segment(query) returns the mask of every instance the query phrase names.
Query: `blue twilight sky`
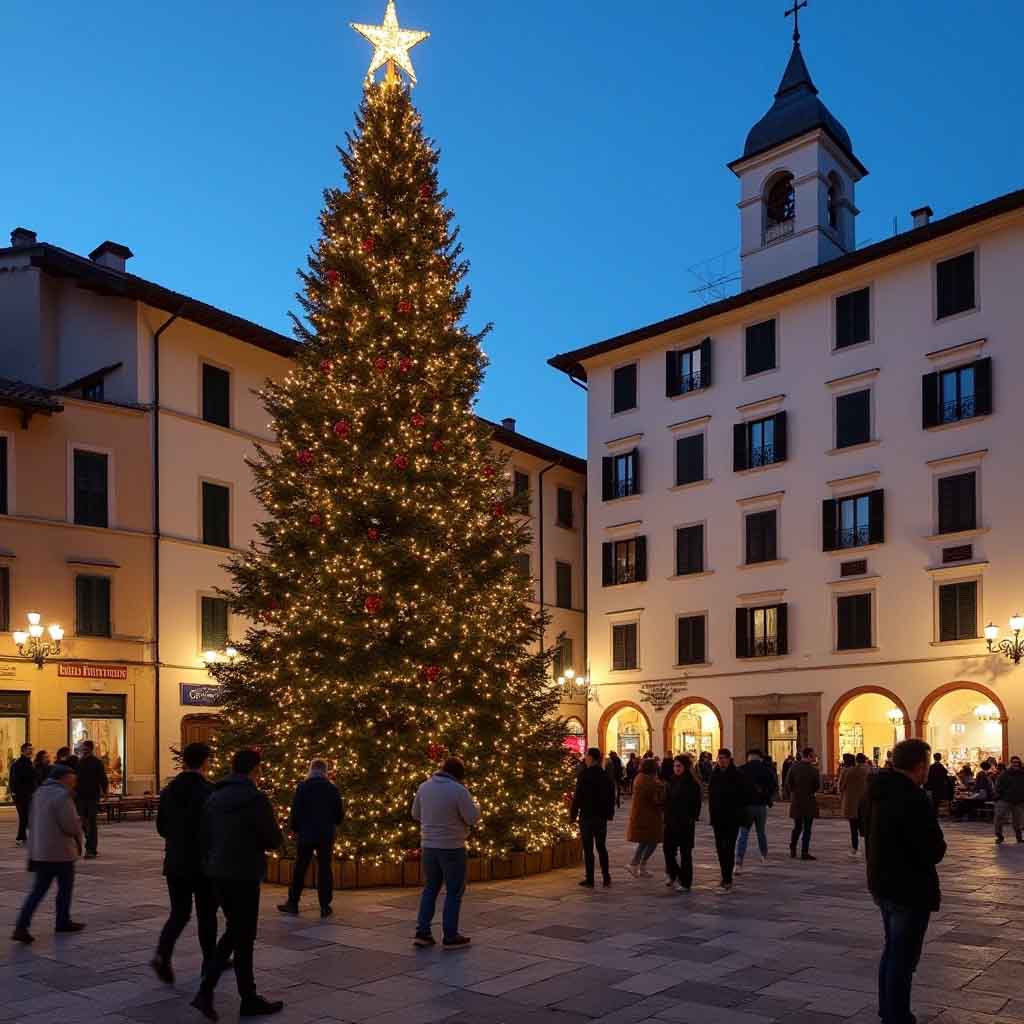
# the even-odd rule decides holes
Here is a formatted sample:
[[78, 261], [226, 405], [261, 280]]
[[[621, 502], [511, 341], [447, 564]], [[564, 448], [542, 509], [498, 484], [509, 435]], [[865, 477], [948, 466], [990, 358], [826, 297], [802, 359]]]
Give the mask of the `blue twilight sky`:
[[[415, 95], [428, 131], [443, 147], [441, 170], [472, 266], [472, 323], [496, 322], [487, 346], [492, 362], [478, 410], [490, 418], [515, 415], [523, 432], [580, 453], [585, 443], [583, 392], [544, 363], [552, 355], [699, 305], [689, 267], [737, 247], [737, 182], [724, 164], [740, 154], [746, 131], [768, 108], [791, 49], [787, 1], [607, 0], [398, 0], [400, 22], [434, 34], [413, 52], [420, 83]], [[131, 246], [133, 272], [288, 333], [296, 271], [314, 237], [322, 187], [342, 180], [334, 149], [352, 123], [371, 49], [346, 23], [381, 21], [386, 0], [175, 0], [96, 0], [91, 3], [7, 3], [0, 18], [5, 60], [4, 153], [0, 168], [0, 236], [18, 224], [37, 230], [40, 238], [85, 254], [105, 237]], [[1024, 185], [1024, 91], [1020, 61], [1024, 14], [1016, 0], [964, 4], [962, 0], [812, 0], [801, 18], [803, 52], [822, 97], [847, 128], [870, 175], [858, 188], [860, 240], [878, 240], [908, 226], [910, 209], [928, 202], [940, 216]]]

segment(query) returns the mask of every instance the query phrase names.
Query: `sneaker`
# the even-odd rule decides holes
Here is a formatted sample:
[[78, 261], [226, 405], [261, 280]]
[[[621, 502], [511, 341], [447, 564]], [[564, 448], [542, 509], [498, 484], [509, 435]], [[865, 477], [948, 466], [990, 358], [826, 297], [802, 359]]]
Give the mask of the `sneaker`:
[[444, 938], [442, 945], [445, 950], [461, 949], [469, 946], [471, 942], [470, 938], [459, 934], [452, 939]]
[[801, 860], [808, 861], [815, 861], [817, 858], [809, 853], [810, 852], [806, 852], [801, 854]]
[[594, 888], [595, 884], [593, 879], [582, 879], [578, 884], [582, 887], [590, 888]]
[[322, 920], [331, 917], [333, 914], [333, 908], [330, 906], [322, 906], [320, 909], [320, 916]]
[[11, 936], [12, 941], [19, 942], [28, 945], [35, 941], [34, 937], [30, 934], [26, 928], [15, 928]]
[[743, 865], [742, 861], [737, 861], [734, 865], [734, 874], [741, 874], [743, 869]]
[[55, 927], [55, 933], [75, 933], [84, 930], [86, 926], [84, 923], [76, 922], [71, 921], [64, 925]]
[[15, 841], [15, 846], [20, 848], [25, 846], [25, 840], [21, 840], [17, 839]]
[[214, 1007], [213, 998], [212, 993], [200, 990], [191, 1002], [190, 1005], [201, 1013], [210, 1021], [218, 1021], [218, 1015]]
[[638, 878], [640, 873], [638, 867], [632, 864], [633, 863], [629, 863], [624, 866], [626, 871], [634, 878]]
[[428, 948], [436, 945], [436, 941], [430, 933], [417, 933], [414, 938], [413, 945], [419, 948]]
[[299, 908], [297, 903], [294, 903], [287, 901], [277, 906], [278, 911], [282, 913], [294, 916], [299, 914]]
[[239, 1011], [239, 1017], [269, 1016], [280, 1012], [284, 1007], [284, 1002], [280, 1000], [268, 1001], [258, 994], [242, 999]]
[[170, 959], [157, 954], [150, 962], [150, 966], [159, 979], [166, 984], [173, 985], [175, 981], [175, 976], [172, 968]]

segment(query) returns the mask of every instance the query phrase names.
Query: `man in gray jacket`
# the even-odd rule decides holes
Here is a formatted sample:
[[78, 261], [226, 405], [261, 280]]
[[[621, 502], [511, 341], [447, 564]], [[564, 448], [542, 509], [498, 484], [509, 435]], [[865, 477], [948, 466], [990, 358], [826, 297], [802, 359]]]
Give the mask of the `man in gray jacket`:
[[443, 948], [448, 949], [465, 948], [471, 940], [458, 932], [459, 914], [465, 886], [467, 866], [465, 843], [470, 830], [480, 820], [481, 812], [464, 785], [465, 769], [461, 759], [453, 757], [445, 761], [441, 770], [420, 785], [413, 803], [412, 817], [421, 823], [421, 866], [424, 882], [414, 942], [418, 948], [436, 945], [431, 930], [438, 895], [443, 881], [446, 889], [446, 897], [443, 910]]
[[47, 893], [53, 880], [57, 879], [56, 924], [55, 931], [59, 933], [77, 932], [85, 928], [84, 924], [73, 922], [70, 915], [75, 863], [82, 851], [83, 841], [82, 825], [74, 803], [73, 793], [77, 779], [75, 772], [67, 765], [55, 765], [44, 783], [35, 793], [31, 806], [27, 847], [29, 870], [35, 872], [35, 882], [20, 911], [12, 937], [14, 941], [29, 944], [35, 940], [28, 930], [33, 914]]

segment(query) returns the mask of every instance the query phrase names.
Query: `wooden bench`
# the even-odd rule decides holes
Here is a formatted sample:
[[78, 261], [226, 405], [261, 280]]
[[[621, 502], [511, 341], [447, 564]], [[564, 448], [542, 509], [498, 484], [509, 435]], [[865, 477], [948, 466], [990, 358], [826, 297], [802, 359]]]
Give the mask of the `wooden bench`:
[[141, 796], [124, 796], [110, 797], [101, 801], [99, 805], [100, 812], [105, 812], [109, 823], [120, 822], [133, 813], [139, 813], [144, 820], [150, 820], [156, 811], [160, 798], [149, 794]]

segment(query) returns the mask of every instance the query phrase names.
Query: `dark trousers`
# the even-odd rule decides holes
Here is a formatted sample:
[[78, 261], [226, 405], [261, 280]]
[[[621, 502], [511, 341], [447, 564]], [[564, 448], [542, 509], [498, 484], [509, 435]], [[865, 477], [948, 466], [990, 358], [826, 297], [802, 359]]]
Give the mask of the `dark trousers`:
[[848, 821], [850, 831], [851, 845], [852, 849], [854, 852], [858, 851], [860, 834], [859, 829], [859, 819], [855, 818], [850, 818]]
[[191, 875], [167, 875], [166, 880], [170, 903], [170, 914], [159, 936], [157, 951], [159, 957], [169, 960], [172, 956], [175, 944], [189, 921], [194, 900], [199, 943], [203, 956], [203, 973], [207, 972], [212, 964], [217, 938], [217, 902], [212, 883], [201, 874]]
[[17, 812], [18, 822], [16, 841], [25, 841], [27, 837], [27, 831], [32, 795], [15, 795], [14, 801]]
[[813, 823], [813, 817], [797, 817], [794, 821], [791, 837], [790, 847], [795, 850], [798, 841], [802, 835], [801, 847], [803, 855], [809, 853]]
[[606, 844], [607, 830], [607, 820], [599, 817], [580, 819], [580, 831], [583, 850], [586, 879], [593, 882], [595, 875], [595, 844], [602, 873], [602, 877], [606, 880], [610, 878], [609, 856]]
[[911, 992], [914, 973], [919, 962], [930, 917], [930, 912], [901, 907], [889, 900], [881, 900], [879, 904], [882, 916], [885, 942], [879, 966], [879, 1016], [884, 1024], [914, 1024], [915, 1019], [911, 1011]]
[[420, 935], [430, 935], [437, 899], [443, 883], [446, 893], [442, 917], [443, 937], [450, 940], [458, 936], [459, 915], [466, 882], [467, 856], [464, 848], [433, 848], [423, 847], [421, 857], [421, 869], [424, 885], [419, 906], [416, 931]]
[[239, 995], [243, 1000], [256, 994], [253, 958], [258, 925], [260, 893], [260, 883], [256, 881], [242, 881], [214, 879], [213, 890], [225, 917], [225, 931], [217, 944], [213, 962], [203, 974], [201, 989], [211, 995], [217, 984], [225, 963], [234, 955], [234, 968]]
[[692, 856], [695, 834], [695, 823], [687, 822], [680, 828], [665, 827], [663, 839], [663, 850], [667, 875], [673, 881], [678, 881], [685, 889], [690, 889], [693, 881], [693, 861]]
[[98, 843], [98, 837], [97, 822], [99, 802], [98, 798], [90, 798], [76, 797], [76, 803], [85, 836], [85, 852], [93, 854], [97, 853]]
[[298, 842], [296, 862], [288, 894], [288, 902], [295, 904], [299, 902], [307, 870], [315, 852], [317, 862], [317, 886], [319, 902], [322, 908], [329, 908], [332, 902], [333, 892], [332, 860], [333, 854], [333, 839], [329, 838], [317, 843]]
[[723, 884], [731, 884], [733, 880], [733, 874], [735, 863], [735, 850], [739, 829], [738, 823], [714, 825], [714, 832], [717, 854], [721, 870]]
[[46, 895], [53, 880], [57, 880], [58, 887], [56, 905], [56, 928], [67, 927], [71, 922], [70, 911], [74, 879], [74, 863], [37, 861], [31, 866], [35, 873], [34, 884], [23, 904], [15, 926], [20, 929], [27, 929], [36, 910]]

